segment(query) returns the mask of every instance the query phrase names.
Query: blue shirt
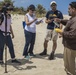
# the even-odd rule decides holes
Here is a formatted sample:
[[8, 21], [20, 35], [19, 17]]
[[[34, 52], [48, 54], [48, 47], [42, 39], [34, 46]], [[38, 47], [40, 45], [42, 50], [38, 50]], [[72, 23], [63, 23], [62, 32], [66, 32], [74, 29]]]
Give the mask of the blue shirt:
[[[51, 10], [47, 12], [46, 17], [47, 19], [51, 19], [56, 18], [63, 19], [63, 17], [62, 13], [58, 10], [54, 11]], [[53, 30], [55, 25], [52, 21], [51, 23], [48, 23], [47, 28], [48, 29], [52, 29]]]

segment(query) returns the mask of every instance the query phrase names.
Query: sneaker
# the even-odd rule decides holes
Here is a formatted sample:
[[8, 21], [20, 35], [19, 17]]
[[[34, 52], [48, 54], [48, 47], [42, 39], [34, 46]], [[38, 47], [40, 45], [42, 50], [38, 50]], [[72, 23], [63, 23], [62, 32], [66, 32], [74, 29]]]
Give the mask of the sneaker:
[[0, 65], [3, 65], [5, 63], [2, 61], [0, 61]]
[[28, 54], [31, 56], [36, 56], [36, 55], [32, 53], [33, 54]]
[[16, 63], [20, 64], [22, 63], [15, 59], [11, 61], [13, 62], [11, 63]]
[[47, 55], [47, 51], [44, 50], [44, 51], [39, 54], [40, 55]]
[[48, 59], [51, 60], [55, 59], [54, 58], [54, 53], [51, 53]]
[[30, 56], [28, 55], [24, 57], [28, 60], [30, 59]]

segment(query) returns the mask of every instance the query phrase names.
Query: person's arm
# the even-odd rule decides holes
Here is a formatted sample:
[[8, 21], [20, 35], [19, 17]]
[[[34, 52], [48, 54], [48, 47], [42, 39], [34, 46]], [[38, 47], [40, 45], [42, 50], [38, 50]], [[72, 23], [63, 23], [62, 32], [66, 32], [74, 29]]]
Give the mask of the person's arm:
[[46, 18], [45, 22], [48, 23], [54, 22], [53, 21], [53, 19], [48, 19]]
[[43, 20], [41, 20], [39, 21], [36, 22], [37, 25], [43, 22]]
[[72, 24], [70, 30], [65, 30], [65, 28], [63, 32], [58, 32], [64, 37], [70, 39], [75, 39], [76, 37], [76, 22], [72, 22], [74, 23]]
[[[63, 26], [64, 25], [60, 23], [60, 28], [62, 31]], [[59, 34], [59, 38], [63, 37], [61, 36], [63, 35]]]
[[38, 19], [36, 17], [33, 21], [29, 22], [28, 17], [29, 16], [25, 16], [25, 18], [24, 18], [27, 26], [28, 25], [29, 26], [30, 25]]
[[49, 16], [51, 11], [49, 11], [47, 12], [45, 18], [46, 16], [45, 23], [49, 24], [48, 23], [54, 22], [52, 21], [55, 20], [50, 17]]
[[62, 23], [63, 25], [67, 25], [65, 24], [69, 21], [67, 20], [60, 19], [60, 23]]
[[56, 22], [62, 23], [63, 25], [67, 25], [65, 24], [69, 21], [67, 20], [56, 18], [53, 20]]
[[76, 38], [76, 22], [74, 23], [73, 23], [69, 31], [65, 31], [64, 29], [64, 31], [62, 35], [64, 35], [62, 36], [69, 39], [73, 39]]
[[63, 24], [61, 22], [60, 24], [60, 29], [62, 29], [63, 28]]
[[11, 24], [10, 26], [10, 31], [12, 35], [12, 38], [14, 38], [14, 35], [13, 30]]

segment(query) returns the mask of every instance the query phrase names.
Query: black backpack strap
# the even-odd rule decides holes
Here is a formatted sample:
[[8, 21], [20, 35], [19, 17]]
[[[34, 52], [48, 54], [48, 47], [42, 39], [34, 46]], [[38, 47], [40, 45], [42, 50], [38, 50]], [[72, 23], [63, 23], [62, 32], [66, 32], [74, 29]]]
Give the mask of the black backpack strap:
[[4, 19], [4, 16], [1, 12], [0, 14], [0, 25], [1, 25]]

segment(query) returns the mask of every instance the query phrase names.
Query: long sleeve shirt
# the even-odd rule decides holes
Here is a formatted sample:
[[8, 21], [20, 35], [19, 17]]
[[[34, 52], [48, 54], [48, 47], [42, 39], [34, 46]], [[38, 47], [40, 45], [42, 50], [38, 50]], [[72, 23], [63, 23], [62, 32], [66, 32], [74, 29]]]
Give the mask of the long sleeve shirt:
[[63, 32], [63, 42], [64, 46], [71, 49], [76, 50], [76, 17], [71, 18], [67, 23], [66, 21], [66, 25]]

